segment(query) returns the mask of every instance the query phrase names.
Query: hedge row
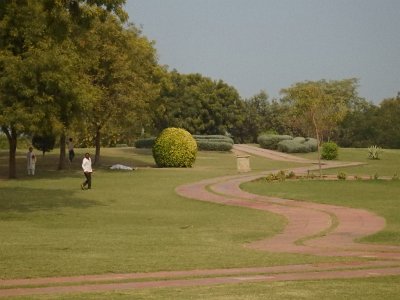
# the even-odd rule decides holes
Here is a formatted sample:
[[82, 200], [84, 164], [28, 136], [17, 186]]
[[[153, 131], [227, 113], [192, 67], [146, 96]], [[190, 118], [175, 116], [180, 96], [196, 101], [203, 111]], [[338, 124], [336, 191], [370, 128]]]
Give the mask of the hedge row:
[[288, 153], [304, 153], [313, 152], [317, 151], [317, 140], [312, 138], [300, 138], [302, 139], [285, 140], [278, 143], [278, 151]]
[[257, 140], [261, 147], [265, 149], [276, 150], [277, 150], [278, 146], [278, 143], [285, 140], [292, 140], [293, 138], [292, 136], [286, 135], [280, 135], [266, 134], [264, 135], [260, 135]]
[[313, 138], [296, 137], [294, 138], [289, 135], [281, 135], [266, 134], [258, 136], [258, 142], [262, 148], [273, 150], [277, 150], [281, 152], [292, 153], [304, 153], [313, 152], [317, 151], [317, 140]]
[[[229, 151], [232, 149], [234, 142], [232, 138], [222, 135], [192, 135], [197, 144], [198, 150], [203, 151]], [[135, 141], [135, 147], [138, 148], [149, 148], [149, 149], [153, 147], [156, 139], [154, 136], [149, 138], [140, 139]]]
[[232, 149], [234, 142], [232, 138], [222, 135], [193, 135], [197, 143], [198, 149], [198, 150], [203, 151], [229, 151]]
[[136, 140], [134, 144], [135, 147], [138, 148], [147, 148], [151, 149], [154, 145], [156, 138], [157, 137], [148, 137], [150, 138], [145, 138]]

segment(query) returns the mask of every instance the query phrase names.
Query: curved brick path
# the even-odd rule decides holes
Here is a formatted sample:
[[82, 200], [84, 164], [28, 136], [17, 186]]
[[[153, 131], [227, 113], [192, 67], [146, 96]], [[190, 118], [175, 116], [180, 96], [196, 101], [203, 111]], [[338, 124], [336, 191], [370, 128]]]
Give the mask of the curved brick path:
[[[349, 263], [331, 263], [249, 268], [160, 272], [151, 273], [111, 274], [53, 278], [0, 280], [0, 297], [25, 295], [94, 292], [159, 287], [181, 287], [186, 286], [268, 281], [323, 279], [400, 275], [400, 247], [394, 246], [358, 244], [354, 240], [374, 233], [384, 228], [386, 220], [365, 210], [349, 208], [255, 195], [241, 190], [239, 185], [275, 171], [270, 171], [265, 173], [219, 177], [177, 187], [176, 192], [185, 197], [198, 200], [245, 207], [267, 211], [282, 215], [289, 221], [283, 232], [271, 238], [252, 243], [246, 246], [264, 251], [296, 253], [329, 256], [347, 256], [354, 257], [356, 261]], [[250, 153], [272, 159], [310, 163], [316, 162], [284, 154], [244, 145], [235, 145], [234, 151]], [[330, 163], [324, 165], [324, 168], [353, 165], [357, 163]], [[294, 168], [293, 171], [303, 173], [318, 166]], [[357, 258], [375, 258], [371, 261], [357, 261]], [[68, 283], [71, 286], [56, 286]], [[106, 281], [117, 281], [111, 284]], [[131, 282], [117, 282], [122, 280]], [[197, 277], [188, 279], [184, 277]]]

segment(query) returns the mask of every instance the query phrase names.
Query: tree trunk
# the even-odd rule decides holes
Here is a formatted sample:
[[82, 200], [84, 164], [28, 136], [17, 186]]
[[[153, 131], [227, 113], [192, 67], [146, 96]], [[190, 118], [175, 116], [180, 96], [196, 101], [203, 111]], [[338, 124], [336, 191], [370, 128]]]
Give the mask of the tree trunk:
[[95, 156], [94, 165], [99, 165], [100, 163], [100, 156], [101, 138], [101, 127], [97, 126], [96, 128], [95, 145]]
[[17, 138], [17, 134], [14, 128], [10, 128], [10, 129], [3, 126], [2, 130], [6, 135], [8, 140], [9, 146], [9, 178], [11, 179], [15, 179], [16, 177], [16, 158]]
[[59, 159], [58, 170], [62, 170], [65, 169], [66, 148], [66, 136], [64, 131], [63, 131], [60, 137], [60, 152]]
[[321, 179], [322, 177], [322, 170], [321, 161], [320, 144], [320, 140], [318, 127], [316, 123], [315, 117], [313, 114], [312, 118], [316, 134], [317, 144], [318, 159], [319, 171], [319, 175]]

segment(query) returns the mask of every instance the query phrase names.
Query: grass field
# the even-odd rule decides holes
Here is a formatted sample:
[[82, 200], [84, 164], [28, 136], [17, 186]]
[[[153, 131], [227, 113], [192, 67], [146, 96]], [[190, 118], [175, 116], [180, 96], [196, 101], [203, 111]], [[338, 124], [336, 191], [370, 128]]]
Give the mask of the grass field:
[[[374, 178], [374, 174], [378, 174], [378, 180], [355, 180], [337, 181], [311, 180], [291, 181], [268, 183], [264, 181], [260, 181], [243, 184], [241, 188], [257, 194], [282, 197], [283, 198], [317, 202], [322, 203], [359, 208], [364, 208], [384, 217], [387, 222], [386, 228], [382, 231], [372, 236], [367, 237], [362, 240], [364, 242], [400, 245], [400, 180], [387, 180], [379, 179], [379, 176], [383, 177], [392, 178], [396, 174], [400, 174], [400, 150], [384, 150], [384, 154], [380, 160], [371, 160], [367, 158], [367, 153], [366, 149], [341, 149], [340, 159], [344, 161], [358, 161], [366, 164], [357, 167], [323, 170], [327, 174], [336, 174], [339, 172], [346, 172], [349, 177], [365, 175]], [[314, 154], [300, 155], [303, 157], [312, 158]]]
[[400, 287], [400, 276], [394, 276], [392, 277], [385, 277], [358, 279], [327, 280], [257, 283], [197, 287], [175, 288], [162, 288], [131, 291], [123, 291], [108, 293], [99, 293], [66, 295], [60, 296], [55, 295], [47, 296], [42, 296], [18, 297], [17, 300], [67, 300], [71, 299], [78, 300], [111, 300], [115, 299], [120, 300], [155, 300], [164, 299], [185, 300], [189, 299], [194, 300], [259, 300], [263, 299], [274, 300], [296, 300], [300, 299], [313, 300], [332, 300], [351, 299], [374, 300], [382, 299], [389, 300], [395, 300], [399, 299]]
[[[244, 248], [243, 244], [276, 234], [284, 228], [285, 220], [279, 216], [263, 212], [184, 199], [174, 192], [175, 186], [203, 179], [236, 173], [236, 159], [231, 153], [200, 152], [194, 168], [188, 169], [155, 169], [150, 151], [127, 148], [103, 149], [102, 166], [96, 169], [93, 175], [93, 190], [81, 191], [79, 187], [83, 179], [80, 167], [80, 158], [87, 149], [78, 149], [76, 161], [65, 171], [56, 171], [56, 153], [39, 157], [36, 177], [25, 176], [24, 152], [18, 152], [18, 180], [6, 180], [7, 151], [0, 151], [0, 192], [0, 278], [20, 278], [127, 272], [261, 266], [329, 261], [334, 261], [339, 259], [301, 255], [273, 254]], [[355, 291], [351, 290], [351, 286], [369, 286], [372, 295], [386, 295], [388, 300], [400, 291], [393, 282], [399, 282], [399, 277], [371, 279], [273, 283], [268, 285], [256, 284], [195, 288], [150, 290], [77, 296], [73, 299], [264, 299], [269, 294], [272, 299], [319, 299], [323, 290], [334, 293], [330, 299], [353, 298]], [[285, 190], [285, 196], [298, 199], [367, 208], [387, 218], [388, 226], [384, 231], [366, 239], [370, 242], [400, 244], [399, 197], [400, 181], [379, 181], [311, 182], [268, 184], [254, 183], [246, 184], [245, 188], [258, 193], [282, 195]], [[340, 160], [363, 161], [369, 165], [344, 170], [349, 174], [376, 174], [390, 176], [399, 171], [400, 161], [400, 151], [386, 150], [380, 161], [370, 161], [365, 158], [366, 150], [349, 149], [341, 152]], [[251, 156], [251, 166], [254, 171], [285, 169], [299, 164], [276, 162]], [[139, 170], [131, 172], [111, 171], [106, 167], [115, 163], [138, 166]], [[49, 297], [42, 296], [28, 299], [70, 299], [66, 296]], [[340, 190], [344, 197], [328, 197]], [[328, 171], [335, 174], [338, 170]]]
[[[0, 248], [0, 277], [5, 278], [92, 274], [111, 272], [134, 272], [204, 268], [216, 268], [314, 262], [315, 258], [306, 256], [269, 254], [243, 248], [242, 244], [275, 234], [284, 228], [284, 220], [279, 216], [251, 210], [199, 202], [179, 197], [174, 191], [176, 186], [204, 178], [236, 173], [235, 157], [228, 153], [200, 153], [195, 167], [191, 169], [162, 169], [152, 168], [152, 158], [148, 151], [135, 151], [127, 148], [104, 150], [103, 167], [93, 172], [93, 190], [80, 191], [80, 184], [83, 180], [78, 158], [69, 169], [61, 172], [55, 170], [56, 154], [38, 159], [36, 177], [25, 176], [23, 156], [19, 160], [21, 178], [17, 180], [0, 180], [0, 237], [2, 241]], [[105, 166], [117, 163], [140, 166], [139, 170], [130, 172], [108, 170]], [[261, 161], [256, 168], [276, 168], [278, 163]]]

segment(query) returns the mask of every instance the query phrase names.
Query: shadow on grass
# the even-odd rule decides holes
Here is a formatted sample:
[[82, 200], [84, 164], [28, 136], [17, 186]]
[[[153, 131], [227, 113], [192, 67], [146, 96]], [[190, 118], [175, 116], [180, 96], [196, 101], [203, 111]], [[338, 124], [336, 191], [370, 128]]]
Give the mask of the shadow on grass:
[[83, 209], [95, 206], [104, 206], [103, 202], [92, 200], [82, 199], [66, 192], [65, 190], [50, 190], [36, 189], [21, 187], [15, 188], [0, 188], [0, 213], [17, 212], [26, 213], [40, 211], [54, 210], [68, 207], [78, 209]]

